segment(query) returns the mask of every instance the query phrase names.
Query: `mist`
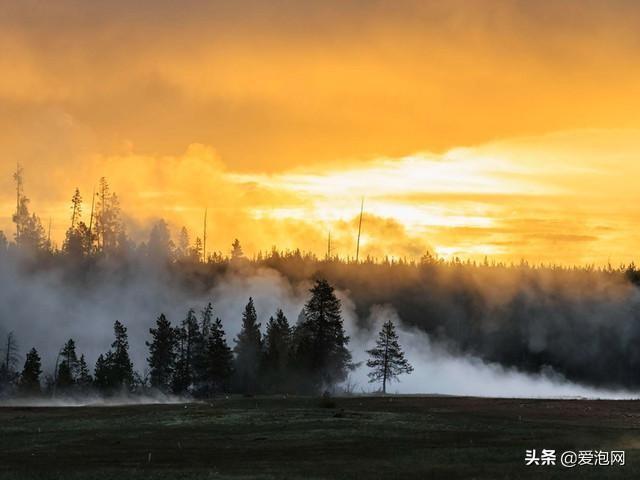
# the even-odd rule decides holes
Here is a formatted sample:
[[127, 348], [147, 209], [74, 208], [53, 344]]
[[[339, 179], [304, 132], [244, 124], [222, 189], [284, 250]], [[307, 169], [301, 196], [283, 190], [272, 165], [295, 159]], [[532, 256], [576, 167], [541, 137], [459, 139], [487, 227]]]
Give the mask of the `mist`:
[[194, 399], [173, 395], [168, 395], [157, 392], [153, 394], [146, 394], [142, 395], [138, 394], [124, 394], [106, 397], [101, 395], [93, 394], [71, 397], [62, 396], [50, 397], [25, 397], [0, 399], [0, 407], [111, 407], [129, 405], [158, 405], [192, 403]]
[[[390, 318], [396, 325], [400, 343], [403, 347], [407, 358], [414, 368], [412, 374], [401, 376], [398, 382], [391, 383], [386, 387], [389, 394], [423, 394], [514, 398], [579, 398], [602, 399], [631, 399], [638, 398], [638, 393], [629, 390], [594, 388], [569, 381], [562, 375], [547, 366], [538, 374], [525, 373], [493, 362], [487, 362], [476, 356], [459, 353], [453, 344], [433, 341], [428, 334], [413, 327], [407, 327], [390, 305], [373, 306], [371, 314], [367, 321], [369, 328], [352, 328], [352, 346], [354, 350], [354, 361], [366, 363], [366, 348], [371, 348], [382, 324]], [[366, 367], [361, 367], [354, 372], [350, 379], [354, 393], [375, 393], [380, 386], [368, 382]]]
[[22, 353], [34, 346], [41, 354], [45, 372], [53, 369], [58, 351], [69, 338], [75, 339], [79, 355], [83, 352], [91, 366], [98, 356], [108, 350], [113, 339], [113, 322], [120, 320], [128, 329], [131, 358], [137, 371], [143, 373], [146, 367], [146, 341], [157, 317], [163, 312], [175, 326], [183, 319], [191, 307], [198, 313], [211, 301], [214, 306], [214, 315], [222, 319], [230, 343], [240, 329], [241, 313], [249, 297], [253, 297], [263, 325], [280, 307], [294, 322], [303, 306], [309, 283], [303, 282], [293, 286], [274, 270], [257, 268], [249, 274], [231, 271], [220, 277], [211, 289], [193, 289], [172, 277], [168, 270], [150, 263], [141, 263], [123, 273], [118, 271], [102, 270], [92, 276], [88, 283], [68, 279], [65, 271], [56, 269], [26, 273], [17, 263], [11, 263], [0, 271], [0, 334], [15, 333]]
[[[415, 371], [389, 386], [389, 391], [404, 394], [436, 394], [505, 397], [553, 397], [636, 398], [635, 388], [618, 384], [615, 380], [582, 378], [572, 370], [573, 353], [582, 350], [581, 357], [591, 367], [603, 339], [593, 337], [597, 347], [577, 344], [581, 337], [574, 332], [607, 324], [611, 326], [606, 342], [614, 347], [606, 357], [624, 359], [629, 335], [633, 333], [634, 308], [638, 301], [636, 287], [614, 275], [605, 276], [600, 272], [567, 274], [563, 284], [547, 272], [533, 273], [548, 283], [537, 283], [537, 291], [521, 281], [524, 274], [518, 268], [493, 271], [494, 282], [480, 283], [478, 267], [438, 266], [438, 275], [430, 276], [430, 285], [445, 293], [436, 298], [425, 284], [414, 299], [429, 305], [417, 316], [411, 313], [412, 304], [399, 288], [404, 286], [383, 281], [363, 294], [363, 272], [372, 266], [337, 263], [306, 265], [292, 273], [288, 262], [278, 265], [246, 261], [241, 266], [199, 265], [185, 271], [147, 258], [130, 258], [124, 266], [100, 265], [81, 269], [82, 275], [65, 264], [34, 268], [8, 256], [0, 260], [0, 335], [14, 331], [22, 354], [33, 346], [42, 354], [44, 374], [52, 374], [59, 349], [71, 337], [92, 368], [97, 356], [109, 349], [113, 336], [113, 321], [120, 320], [128, 328], [131, 359], [136, 370], [145, 375], [149, 329], [162, 312], [176, 326], [191, 307], [198, 312], [210, 301], [214, 306], [214, 317], [221, 317], [230, 346], [240, 328], [242, 311], [250, 295], [254, 300], [263, 331], [268, 319], [281, 307], [293, 326], [308, 298], [313, 277], [323, 274], [336, 283], [354, 362], [362, 362], [347, 381], [347, 389], [354, 393], [374, 393], [379, 386], [368, 383], [365, 351], [373, 346], [381, 323], [391, 318], [396, 323], [402, 346]], [[559, 339], [565, 342], [566, 358], [551, 356], [531, 372], [530, 355], [551, 350]], [[514, 309], [525, 296], [532, 306], [538, 301], [543, 314], [527, 308]], [[517, 351], [528, 368], [511, 362], [505, 352]], [[480, 307], [466, 315], [463, 308], [471, 296]], [[395, 267], [405, 281], [416, 282], [403, 266]], [[524, 346], [509, 335], [515, 329], [524, 335]], [[91, 404], [93, 399], [69, 400], [68, 404]], [[386, 298], [381, 292], [395, 295], [394, 301], [373, 301]], [[592, 287], [587, 296], [583, 290], [586, 277]], [[149, 402], [182, 401], [150, 397]], [[491, 326], [491, 343], [487, 343], [486, 326]], [[576, 324], [576, 311], [580, 312], [582, 325]], [[460, 282], [460, 272], [464, 270], [466, 285]], [[380, 271], [367, 281], [383, 278]], [[485, 332], [474, 339], [469, 332]], [[612, 336], [620, 342], [617, 348], [611, 340]], [[439, 317], [434, 320], [433, 311], [438, 311]]]

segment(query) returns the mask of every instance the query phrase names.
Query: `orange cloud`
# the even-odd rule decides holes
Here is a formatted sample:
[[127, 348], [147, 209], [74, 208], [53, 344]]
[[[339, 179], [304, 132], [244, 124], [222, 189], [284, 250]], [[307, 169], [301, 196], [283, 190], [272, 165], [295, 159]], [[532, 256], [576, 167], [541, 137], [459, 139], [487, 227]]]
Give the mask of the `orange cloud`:
[[304, 247], [323, 254], [329, 230], [345, 256], [353, 250], [353, 224], [362, 195], [371, 224], [365, 232], [364, 254], [412, 255], [431, 248], [443, 255], [572, 262], [628, 261], [635, 255], [636, 190], [640, 96], [640, 68], [632, 64], [640, 44], [636, 21], [640, 8], [634, 2], [577, 0], [559, 2], [469, 1], [278, 2], [277, 6], [256, 0], [162, 2], [24, 2], [0, 3], [0, 228], [10, 232], [13, 200], [11, 174], [17, 160], [25, 166], [32, 205], [45, 221], [52, 217], [54, 238], [61, 239], [67, 222], [69, 197], [78, 184], [87, 200], [97, 179], [105, 174], [121, 197], [132, 235], [141, 236], [151, 220], [165, 216], [175, 228], [186, 223], [194, 233], [200, 230], [204, 208], [210, 208], [213, 248], [225, 251], [231, 238], [241, 236], [247, 250]]

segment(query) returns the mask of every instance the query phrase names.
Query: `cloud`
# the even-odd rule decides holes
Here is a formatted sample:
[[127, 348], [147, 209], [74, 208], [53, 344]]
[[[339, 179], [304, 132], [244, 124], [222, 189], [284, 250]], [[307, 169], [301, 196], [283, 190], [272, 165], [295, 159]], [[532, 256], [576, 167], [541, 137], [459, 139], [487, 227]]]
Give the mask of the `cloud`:
[[[627, 62], [637, 54], [636, 4], [622, 0], [607, 4], [573, 1], [533, 6], [521, 1], [493, 1], [491, 8], [466, 2], [284, 2], [272, 4], [250, 0], [234, 2], [188, 1], [177, 8], [174, 2], [131, 2], [85, 3], [63, 0], [54, 4], [29, 1], [1, 5], [0, 112], [0, 122], [12, 131], [3, 137], [3, 156], [29, 156], [29, 148], [18, 139], [29, 136], [30, 128], [50, 107], [64, 112], [94, 135], [102, 153], [113, 153], [122, 142], [130, 141], [139, 152], [178, 155], [191, 142], [214, 145], [234, 171], [279, 171], [302, 165], [386, 156], [398, 157], [420, 151], [444, 151], [458, 146], [484, 143], [492, 139], [570, 129], [636, 127], [638, 71]], [[30, 137], [32, 144], [42, 143], [42, 138]]]
[[[385, 157], [333, 166], [300, 167], [280, 173], [242, 173], [232, 169], [214, 147], [193, 143], [178, 155], [144, 154], [125, 142], [115, 154], [96, 153], [86, 139], [85, 131], [64, 113], [53, 110], [43, 128], [53, 125], [49, 133], [51, 151], [38, 147], [43, 155], [60, 160], [40, 166], [39, 156], [26, 163], [26, 193], [32, 200], [31, 206], [45, 222], [52, 217], [52, 237], [60, 244], [68, 224], [68, 203], [75, 186], [79, 186], [86, 202], [87, 215], [91, 193], [99, 177], [106, 176], [119, 196], [130, 234], [136, 241], [146, 240], [151, 222], [165, 217], [175, 234], [182, 225], [187, 225], [193, 237], [202, 235], [202, 223], [205, 207], [209, 213], [209, 251], [228, 251], [231, 240], [239, 237], [249, 255], [275, 246], [284, 249], [302, 248], [324, 256], [330, 231], [333, 254], [354, 256], [360, 201], [365, 198], [361, 256], [418, 258], [428, 250], [443, 256], [481, 259], [487, 256], [504, 261], [518, 261], [523, 258], [534, 262], [587, 263], [629, 262], [635, 254], [632, 232], [640, 218], [635, 209], [638, 146], [636, 130], [603, 130], [573, 131], [538, 137], [524, 137], [450, 151], [440, 155], [427, 152], [396, 158]], [[11, 215], [15, 203], [11, 178], [14, 165], [7, 163], [0, 165], [2, 184], [0, 228], [11, 233]]]

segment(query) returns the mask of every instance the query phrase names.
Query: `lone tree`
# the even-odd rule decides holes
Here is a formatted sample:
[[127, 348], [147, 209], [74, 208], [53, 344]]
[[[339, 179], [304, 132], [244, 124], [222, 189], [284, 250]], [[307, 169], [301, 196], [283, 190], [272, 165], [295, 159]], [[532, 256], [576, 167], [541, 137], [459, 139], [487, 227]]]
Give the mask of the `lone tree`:
[[33, 348], [27, 353], [24, 366], [20, 376], [19, 387], [20, 392], [25, 395], [37, 395], [41, 393], [40, 376], [42, 372], [41, 367], [41, 360], [39, 355], [35, 348]]
[[234, 349], [236, 356], [236, 377], [240, 391], [244, 393], [255, 393], [257, 386], [260, 357], [262, 349], [262, 338], [256, 312], [252, 297], [244, 309], [241, 330], [235, 339], [236, 345]]
[[370, 383], [378, 382], [382, 382], [382, 391], [385, 395], [387, 382], [397, 381], [400, 374], [408, 374], [412, 372], [413, 368], [405, 358], [402, 350], [398, 342], [398, 336], [392, 321], [388, 320], [382, 327], [377, 340], [375, 349], [367, 350], [370, 358], [367, 362], [367, 366], [373, 370], [368, 375], [370, 379]]
[[170, 390], [176, 363], [176, 353], [177, 343], [176, 332], [163, 313], [156, 320], [156, 328], [149, 330], [153, 341], [145, 343], [149, 349], [149, 356], [147, 359], [150, 369], [150, 381], [152, 386], [164, 392], [168, 392]]

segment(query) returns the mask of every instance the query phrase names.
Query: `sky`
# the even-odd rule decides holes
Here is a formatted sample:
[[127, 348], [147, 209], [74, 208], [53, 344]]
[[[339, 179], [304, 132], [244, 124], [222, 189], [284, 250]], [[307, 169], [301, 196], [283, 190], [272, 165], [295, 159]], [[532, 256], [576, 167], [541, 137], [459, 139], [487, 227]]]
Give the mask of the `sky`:
[[60, 243], [69, 222], [69, 201], [77, 185], [87, 202], [100, 176], [106, 176], [120, 197], [129, 234], [142, 241], [152, 221], [165, 217], [175, 233], [183, 225], [199, 236], [205, 207], [209, 213], [209, 249], [226, 253], [237, 236], [249, 254], [276, 246], [325, 253], [329, 231], [334, 255], [354, 256], [360, 200], [364, 197], [362, 255], [418, 257], [429, 251], [445, 257], [576, 264], [638, 261], [636, 237], [640, 143], [640, 65], [635, 60], [640, 50], [640, 6], [635, 1], [360, 1], [170, 1], [110, 2], [0, 0], [0, 229], [11, 235], [15, 195], [11, 176], [17, 161], [24, 166], [27, 196], [46, 226], [51, 218], [53, 240]]

